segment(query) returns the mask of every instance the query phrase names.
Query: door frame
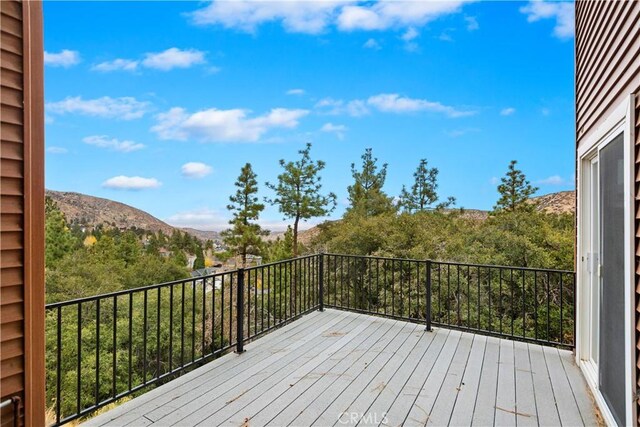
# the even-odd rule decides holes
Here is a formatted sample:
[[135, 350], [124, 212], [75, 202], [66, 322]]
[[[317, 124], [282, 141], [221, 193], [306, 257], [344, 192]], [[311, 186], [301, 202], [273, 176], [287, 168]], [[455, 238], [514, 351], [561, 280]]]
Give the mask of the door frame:
[[636, 415], [635, 393], [636, 389], [635, 325], [635, 294], [634, 279], [635, 269], [634, 254], [634, 203], [635, 193], [633, 127], [634, 120], [633, 95], [630, 95], [615, 107], [607, 118], [577, 147], [577, 235], [576, 268], [577, 277], [576, 314], [576, 362], [580, 367], [607, 424], [617, 425], [599, 389], [599, 381], [592, 363], [584, 359], [588, 356], [590, 314], [589, 303], [589, 294], [585, 288], [589, 282], [586, 254], [590, 235], [589, 224], [589, 201], [590, 197], [586, 173], [598, 151], [623, 132], [624, 158], [624, 197], [625, 293], [625, 368], [626, 412], [625, 417], [627, 425], [635, 424]]

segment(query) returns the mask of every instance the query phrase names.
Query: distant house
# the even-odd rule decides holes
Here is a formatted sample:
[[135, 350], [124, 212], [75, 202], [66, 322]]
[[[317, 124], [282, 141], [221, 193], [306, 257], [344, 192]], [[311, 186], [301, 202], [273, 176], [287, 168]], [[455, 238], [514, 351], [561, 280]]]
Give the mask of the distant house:
[[640, 1], [615, 1], [607, 2], [578, 0], [575, 5], [576, 101], [577, 195], [577, 297], [576, 360], [581, 368], [607, 424], [629, 425], [638, 424], [638, 386], [640, 363], [640, 325], [638, 315], [640, 308], [640, 58]]

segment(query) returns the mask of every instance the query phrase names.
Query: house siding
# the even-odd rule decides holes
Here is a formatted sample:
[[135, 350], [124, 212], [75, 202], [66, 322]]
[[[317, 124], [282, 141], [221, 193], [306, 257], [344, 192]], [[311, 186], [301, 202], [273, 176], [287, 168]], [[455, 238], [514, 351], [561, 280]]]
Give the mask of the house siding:
[[[42, 83], [42, 37], [41, 4], [37, 2], [24, 3], [12, 0], [2, 0], [0, 4], [0, 311], [0, 401], [15, 397], [21, 398], [20, 423], [26, 425], [44, 425], [44, 368], [43, 363], [44, 335], [44, 296], [43, 263], [44, 241], [43, 194], [44, 188]], [[0, 427], [13, 425], [13, 407], [7, 407], [0, 414]]]
[[[636, 315], [636, 379], [640, 380], [640, 135], [640, 2], [631, 0], [603, 1], [577, 0], [575, 7], [576, 37], [575, 42], [576, 68], [575, 85], [576, 107], [576, 141], [578, 148], [611, 113], [612, 109], [633, 94], [635, 113], [633, 122], [635, 145], [635, 201], [634, 205], [635, 229], [635, 255]], [[640, 414], [640, 405], [635, 412]], [[640, 426], [640, 419], [636, 420]]]

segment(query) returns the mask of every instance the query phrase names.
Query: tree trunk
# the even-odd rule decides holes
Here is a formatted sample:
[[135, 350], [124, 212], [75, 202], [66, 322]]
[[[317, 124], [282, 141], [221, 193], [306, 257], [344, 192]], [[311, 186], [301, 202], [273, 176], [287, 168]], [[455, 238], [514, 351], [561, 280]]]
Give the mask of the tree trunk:
[[293, 233], [293, 256], [294, 258], [298, 256], [298, 231], [299, 217], [296, 217], [294, 222]]

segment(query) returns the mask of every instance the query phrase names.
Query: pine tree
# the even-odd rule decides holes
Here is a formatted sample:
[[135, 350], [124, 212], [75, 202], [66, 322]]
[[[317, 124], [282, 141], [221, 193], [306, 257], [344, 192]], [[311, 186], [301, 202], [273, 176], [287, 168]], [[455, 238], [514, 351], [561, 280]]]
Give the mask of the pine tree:
[[45, 261], [47, 268], [51, 268], [67, 254], [71, 252], [74, 247], [77, 243], [70, 231], [65, 217], [56, 204], [51, 198], [47, 197], [45, 200]]
[[449, 197], [446, 201], [433, 205], [438, 201], [437, 188], [438, 188], [437, 177], [439, 172], [437, 168], [428, 168], [428, 163], [426, 159], [421, 159], [414, 175], [414, 183], [409, 192], [404, 185], [401, 192], [399, 205], [406, 211], [409, 212], [423, 211], [429, 209], [443, 209], [455, 204], [455, 198]]
[[354, 180], [354, 184], [348, 187], [349, 200], [351, 204], [347, 212], [350, 213], [367, 217], [389, 212], [394, 210], [392, 199], [386, 195], [382, 189], [386, 179], [387, 165], [385, 162], [379, 170], [377, 163], [378, 159], [373, 157], [371, 148], [367, 148], [361, 157], [362, 161], [362, 166], [361, 170], [357, 170], [354, 163], [351, 165], [352, 175]]
[[497, 188], [501, 196], [494, 207], [494, 213], [503, 211], [507, 212], [524, 211], [533, 211], [536, 205], [529, 201], [530, 197], [537, 192], [538, 188], [531, 185], [522, 171], [516, 168], [517, 160], [511, 160], [508, 170], [505, 176], [501, 179], [501, 183]]
[[241, 256], [242, 266], [246, 265], [247, 254], [254, 253], [258, 253], [262, 244], [261, 236], [267, 234], [256, 222], [259, 218], [260, 213], [264, 210], [264, 205], [258, 202], [258, 189], [257, 176], [254, 172], [250, 163], [246, 163], [242, 168], [239, 176], [235, 184], [237, 188], [236, 193], [229, 198], [231, 203], [226, 207], [232, 212], [233, 217], [229, 222], [233, 227], [221, 233], [225, 243], [237, 254]]
[[300, 222], [311, 218], [325, 216], [332, 212], [336, 205], [336, 196], [333, 192], [326, 195], [321, 194], [322, 186], [320, 172], [325, 168], [325, 162], [320, 160], [315, 161], [310, 158], [311, 143], [307, 143], [305, 149], [299, 151], [301, 158], [295, 162], [280, 160], [280, 166], [285, 170], [278, 177], [277, 184], [266, 183], [267, 187], [274, 191], [277, 195], [272, 199], [265, 199], [267, 203], [278, 205], [279, 211], [283, 214], [285, 219], [293, 219], [293, 257], [298, 256], [298, 230]]

